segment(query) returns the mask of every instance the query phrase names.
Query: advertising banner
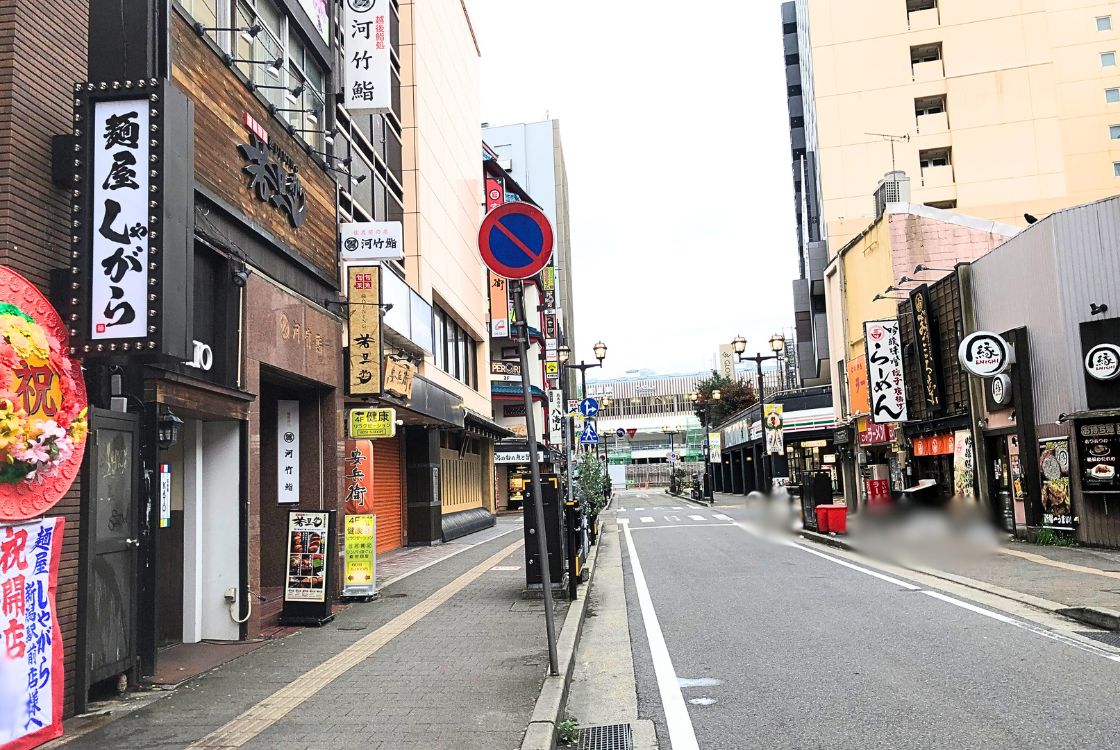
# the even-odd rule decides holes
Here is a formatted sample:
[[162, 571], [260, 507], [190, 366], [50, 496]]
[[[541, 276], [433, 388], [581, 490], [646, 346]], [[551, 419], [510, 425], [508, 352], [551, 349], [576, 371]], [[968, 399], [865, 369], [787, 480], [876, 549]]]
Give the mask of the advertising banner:
[[908, 419], [899, 324], [897, 319], [864, 322], [864, 331], [868, 362], [868, 378], [872, 421], [877, 423], [900, 422]]
[[931, 305], [928, 285], [922, 284], [910, 293], [913, 316], [913, 330], [920, 370], [919, 374], [922, 385], [923, 397], [928, 408], [934, 410], [940, 408], [941, 402], [940, 352], [938, 346], [940, 338], [936, 329], [936, 323], [931, 317]]
[[[1070, 451], [1069, 438], [1039, 439], [1040, 465], [1040, 476], [1042, 488], [1042, 525], [1047, 528], [1067, 530], [1076, 530], [1079, 520], [1074, 508], [1070, 488]], [[1084, 460], [1094, 457], [1114, 457], [1117, 446], [1115, 436], [1084, 437], [1082, 445], [1089, 450], [1083, 453]], [[1087, 488], [1090, 484], [1089, 475], [1093, 470], [1089, 468], [1082, 484]], [[1086, 467], [1104, 465], [1115, 468], [1115, 464], [1086, 463]], [[1107, 454], [1100, 450], [1102, 446], [1108, 450]]]
[[278, 504], [295, 504], [299, 502], [299, 485], [300, 463], [299, 438], [299, 402], [295, 400], [279, 400], [277, 407], [277, 500]]
[[390, 0], [346, 0], [346, 58], [347, 68], [344, 84], [344, 106], [352, 113], [384, 114], [391, 111], [392, 102], [391, 57], [388, 31]]
[[379, 305], [381, 301], [379, 268], [375, 266], [350, 266], [348, 270], [348, 356], [349, 362], [347, 390], [350, 395], [380, 395], [382, 383], [381, 365], [382, 361], [381, 327], [382, 321]]
[[488, 212], [501, 205], [505, 202], [504, 189], [501, 182], [494, 178], [489, 177], [485, 179], [486, 201], [486, 211]]
[[764, 419], [766, 446], [766, 454], [780, 454], [784, 453], [783, 416], [783, 404], [764, 404]]
[[557, 389], [550, 389], [548, 392], [549, 404], [549, 442], [553, 445], [560, 445], [563, 441], [563, 422], [565, 418], [563, 392]]
[[64, 691], [62, 642], [55, 599], [58, 570], [62, 549], [63, 517], [53, 517], [0, 528], [0, 627], [3, 631], [3, 643], [0, 649], [0, 748], [11, 750], [36, 747], [61, 735]]
[[327, 554], [327, 542], [330, 531], [329, 514], [325, 512], [291, 512], [289, 516], [288, 543], [288, 561], [284, 597], [285, 601], [310, 602], [326, 602]]
[[348, 515], [360, 515], [372, 512], [373, 488], [373, 480], [372, 441], [364, 439], [345, 441], [346, 458], [345, 462], [344, 481], [346, 491], [344, 511]]
[[849, 413], [853, 415], [870, 413], [870, 404], [868, 384], [867, 356], [861, 355], [847, 362], [849, 405]]
[[403, 224], [397, 220], [386, 222], [345, 222], [339, 224], [340, 258], [343, 262], [358, 261], [400, 260], [404, 258]]
[[954, 464], [954, 497], [961, 499], [975, 500], [975, 471], [974, 450], [972, 434], [966, 430], [954, 432], [953, 444]]
[[362, 409], [350, 409], [348, 417], [348, 436], [352, 439], [378, 439], [391, 438], [396, 435], [396, 412], [394, 408], [366, 408]]
[[376, 556], [375, 551], [376, 517], [371, 514], [349, 514], [345, 517], [344, 540], [344, 568], [342, 597], [362, 597], [371, 596], [376, 593]]
[[718, 463], [722, 461], [721, 448], [721, 433], [715, 432], [709, 434], [708, 438], [709, 448], [709, 460], [713, 463]]
[[508, 337], [510, 333], [510, 300], [508, 294], [507, 280], [490, 272], [490, 286], [489, 290], [490, 298], [490, 312], [492, 335], [496, 338]]
[[719, 371], [721, 375], [732, 380], [735, 375], [736, 356], [733, 345], [729, 344], [725, 344], [719, 346], [718, 357]]

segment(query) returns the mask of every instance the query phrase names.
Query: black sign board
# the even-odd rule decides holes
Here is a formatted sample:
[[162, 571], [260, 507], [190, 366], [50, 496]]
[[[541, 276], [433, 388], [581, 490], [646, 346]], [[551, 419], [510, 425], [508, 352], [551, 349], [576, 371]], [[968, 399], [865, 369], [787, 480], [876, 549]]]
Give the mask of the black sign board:
[[850, 444], [851, 440], [851, 429], [848, 425], [837, 426], [834, 435], [834, 444], [838, 446]]
[[285, 559], [285, 587], [280, 623], [286, 625], [323, 625], [334, 618], [332, 608], [338, 564], [336, 511], [310, 511], [290, 510], [285, 536], [286, 552]]
[[73, 183], [71, 191], [71, 225], [70, 337], [73, 353], [83, 357], [116, 356], [155, 358], [162, 354], [181, 361], [193, 358], [194, 131], [192, 102], [166, 79], [150, 79], [74, 84]]
[[1086, 370], [1085, 359], [1090, 349], [1101, 344], [1120, 344], [1120, 319], [1092, 320], [1080, 323], [1081, 359], [1072, 365], [1080, 369], [1085, 383], [1087, 407], [1091, 409], [1120, 407], [1120, 380], [1102, 380], [1092, 376]]
[[932, 411], [939, 410], [941, 406], [941, 384], [940, 339], [936, 318], [933, 317], [928, 285], [922, 284], [911, 292], [912, 321], [920, 381], [922, 388], [922, 397], [927, 409]]
[[1082, 488], [1084, 492], [1116, 492], [1120, 490], [1120, 422], [1095, 420], [1077, 423], [1078, 454]]

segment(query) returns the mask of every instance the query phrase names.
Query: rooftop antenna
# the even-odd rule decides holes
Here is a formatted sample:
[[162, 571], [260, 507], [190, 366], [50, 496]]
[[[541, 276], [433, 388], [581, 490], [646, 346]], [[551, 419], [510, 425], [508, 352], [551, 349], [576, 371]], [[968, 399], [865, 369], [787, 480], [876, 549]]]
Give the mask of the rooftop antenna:
[[895, 143], [900, 142], [909, 142], [910, 138], [910, 134], [897, 135], [877, 133], [865, 133], [865, 135], [873, 136], [890, 142], [891, 148], [892, 172], [896, 171]]

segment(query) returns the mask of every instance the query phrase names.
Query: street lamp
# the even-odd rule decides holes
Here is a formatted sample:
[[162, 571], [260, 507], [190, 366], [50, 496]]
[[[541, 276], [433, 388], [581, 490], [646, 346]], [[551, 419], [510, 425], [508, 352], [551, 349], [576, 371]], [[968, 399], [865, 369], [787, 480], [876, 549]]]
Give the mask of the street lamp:
[[[785, 346], [785, 339], [781, 334], [775, 333], [768, 342], [774, 354], [767, 356], [756, 353], [754, 357], [744, 355], [748, 342], [741, 335], [737, 335], [731, 342], [739, 363], [747, 361], [754, 362], [758, 370], [757, 389], [757, 395], [760, 406], [760, 422], [763, 422], [763, 436], [765, 440], [764, 409], [765, 397], [762, 364], [768, 360], [780, 361], [779, 351], [783, 351]], [[763, 453], [762, 465], [763, 469], [763, 484], [766, 480], [766, 453]]]
[[600, 340], [593, 347], [593, 352], [595, 357], [598, 361], [595, 363], [587, 363], [582, 361], [577, 364], [567, 364], [571, 356], [571, 351], [569, 347], [565, 346], [558, 348], [558, 358], [564, 368], [580, 370], [581, 375], [581, 387], [582, 391], [581, 395], [582, 399], [587, 397], [586, 381], [586, 371], [593, 368], [602, 367], [602, 363], [606, 356], [607, 352], [607, 345]]
[[[713, 481], [711, 475], [710, 449], [708, 432], [711, 406], [713, 402], [721, 400], [722, 395], [720, 389], [713, 389], [707, 401], [699, 407], [702, 415], [703, 441], [704, 451], [704, 467], [705, 482], [703, 490], [703, 495], [706, 499], [714, 501], [713, 488]], [[698, 391], [694, 391], [687, 396], [694, 405], [701, 400], [701, 395]]]

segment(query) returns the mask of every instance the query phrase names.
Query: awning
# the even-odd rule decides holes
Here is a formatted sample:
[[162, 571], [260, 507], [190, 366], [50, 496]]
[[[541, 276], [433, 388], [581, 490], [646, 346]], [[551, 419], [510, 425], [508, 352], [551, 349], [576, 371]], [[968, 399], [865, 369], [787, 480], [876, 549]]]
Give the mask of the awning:
[[468, 409], [465, 412], [465, 429], [469, 432], [477, 433], [494, 440], [512, 437], [516, 434], [482, 415]]
[[1060, 414], [1058, 418], [1058, 422], [1065, 422], [1075, 420], [1098, 418], [1111, 418], [1120, 417], [1120, 408], [1108, 408], [1104, 409], [1083, 410], [1066, 414]]
[[[522, 398], [523, 394], [522, 385], [518, 383], [508, 383], [495, 381], [491, 383], [491, 396], [500, 399]], [[531, 385], [530, 390], [533, 399], [547, 402], [547, 395], [539, 387]]]
[[354, 408], [357, 402], [361, 402], [363, 406], [383, 406], [397, 409], [398, 417], [405, 425], [422, 425], [463, 428], [464, 424], [465, 409], [461, 397], [417, 374], [413, 382], [412, 397], [407, 401], [387, 394], [359, 399], [347, 398], [347, 408]]

